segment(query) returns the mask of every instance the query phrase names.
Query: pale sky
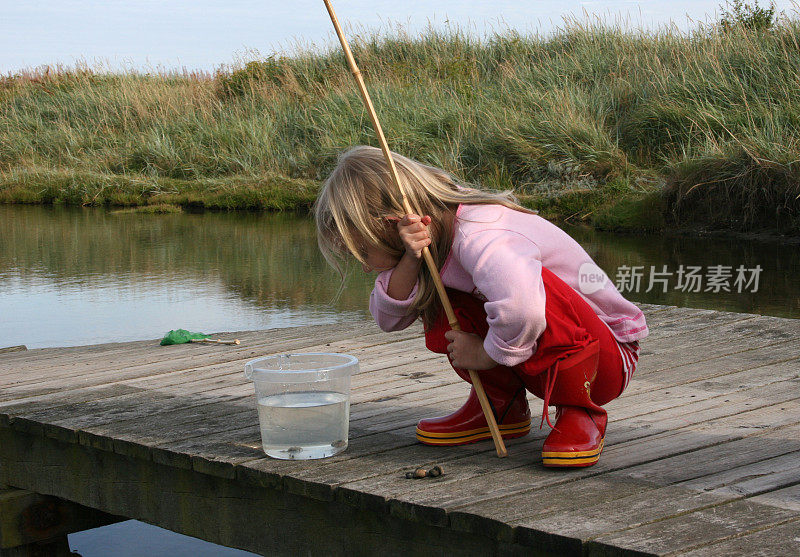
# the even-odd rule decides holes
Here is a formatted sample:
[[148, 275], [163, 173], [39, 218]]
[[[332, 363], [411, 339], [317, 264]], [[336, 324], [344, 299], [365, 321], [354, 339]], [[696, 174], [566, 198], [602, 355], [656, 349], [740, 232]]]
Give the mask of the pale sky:
[[[0, 75], [45, 64], [63, 64], [71, 66], [82, 60], [92, 65], [100, 62], [110, 69], [131, 68], [139, 70], [180, 68], [210, 70], [252, 56], [252, 50], [266, 56], [275, 51], [290, 51], [296, 41], [321, 47], [333, 44], [332, 26], [321, 0], [217, 0], [0, 0]], [[630, 27], [656, 28], [673, 22], [681, 30], [695, 26], [691, 21], [712, 21], [718, 17], [720, 0], [588, 1], [566, 0], [519, 1], [430, 0], [333, 0], [334, 8], [342, 24], [371, 29], [386, 29], [390, 23], [398, 23], [415, 33], [430, 23], [441, 29], [450, 24], [468, 28], [478, 37], [495, 29], [512, 28], [522, 32], [547, 34], [562, 24], [564, 15], [574, 14], [583, 19], [584, 11], [611, 20], [627, 21]], [[795, 0], [777, 0], [775, 6], [788, 12], [798, 8]]]

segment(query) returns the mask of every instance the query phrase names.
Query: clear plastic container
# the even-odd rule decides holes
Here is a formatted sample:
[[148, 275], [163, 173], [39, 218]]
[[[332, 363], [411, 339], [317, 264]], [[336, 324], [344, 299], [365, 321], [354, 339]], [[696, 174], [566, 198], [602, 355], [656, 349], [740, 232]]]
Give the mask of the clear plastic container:
[[331, 353], [308, 353], [279, 355], [252, 360], [245, 365], [245, 376], [254, 382], [263, 448], [267, 455], [279, 459], [295, 459], [302, 460], [328, 457], [345, 450], [348, 444], [350, 376], [358, 371], [358, 360], [351, 355]]

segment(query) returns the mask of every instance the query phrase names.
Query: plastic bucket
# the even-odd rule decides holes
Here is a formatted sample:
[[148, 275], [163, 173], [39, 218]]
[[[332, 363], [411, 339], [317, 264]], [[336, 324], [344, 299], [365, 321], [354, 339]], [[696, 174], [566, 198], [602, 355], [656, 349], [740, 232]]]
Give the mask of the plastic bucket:
[[349, 418], [350, 376], [358, 370], [358, 360], [351, 355], [331, 353], [303, 353], [277, 355], [253, 360], [245, 364], [245, 376], [254, 383], [263, 448], [267, 455], [280, 459], [313, 459], [331, 456], [345, 450], [348, 444]]

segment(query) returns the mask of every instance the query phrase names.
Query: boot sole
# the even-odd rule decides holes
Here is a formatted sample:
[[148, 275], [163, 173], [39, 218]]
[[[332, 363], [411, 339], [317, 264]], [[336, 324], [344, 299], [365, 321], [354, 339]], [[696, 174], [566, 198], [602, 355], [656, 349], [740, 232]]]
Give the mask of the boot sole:
[[602, 438], [598, 448], [590, 451], [569, 451], [565, 452], [545, 451], [542, 452], [543, 465], [547, 467], [585, 467], [593, 465], [598, 461], [604, 446], [604, 438]]
[[[416, 428], [416, 437], [419, 442], [429, 445], [444, 446], [454, 446], [468, 444], [491, 438], [491, 433], [487, 425], [486, 427], [463, 431], [445, 432], [429, 432]], [[531, 426], [531, 421], [514, 424], [498, 425], [503, 439], [511, 439], [521, 437], [528, 434]]]

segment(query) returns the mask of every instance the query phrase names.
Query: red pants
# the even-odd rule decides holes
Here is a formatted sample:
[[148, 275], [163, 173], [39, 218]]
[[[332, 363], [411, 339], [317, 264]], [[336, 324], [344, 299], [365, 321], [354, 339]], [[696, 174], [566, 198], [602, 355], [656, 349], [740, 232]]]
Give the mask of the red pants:
[[[548, 369], [557, 361], [581, 350], [595, 339], [599, 339], [600, 353], [597, 376], [591, 387], [591, 398], [598, 405], [606, 404], [620, 395], [625, 385], [623, 363], [617, 342], [611, 332], [582, 297], [553, 273], [543, 267], [542, 278], [546, 294], [546, 329], [538, 339], [536, 351], [528, 360], [510, 368], [513, 372], [527, 376], [523, 381], [534, 394], [542, 398], [541, 390], [532, 379]], [[482, 301], [461, 291], [448, 288], [448, 294], [462, 330], [485, 338], [488, 328]], [[449, 342], [443, 336], [450, 328], [443, 311], [436, 322], [426, 332], [426, 346], [434, 352], [446, 354]], [[510, 369], [504, 366], [498, 366], [490, 370], [482, 371], [481, 376]], [[469, 376], [462, 370], [456, 370], [463, 379]]]

